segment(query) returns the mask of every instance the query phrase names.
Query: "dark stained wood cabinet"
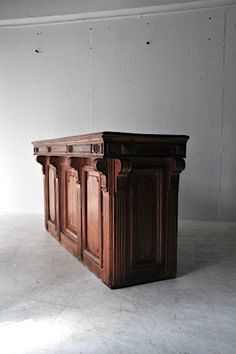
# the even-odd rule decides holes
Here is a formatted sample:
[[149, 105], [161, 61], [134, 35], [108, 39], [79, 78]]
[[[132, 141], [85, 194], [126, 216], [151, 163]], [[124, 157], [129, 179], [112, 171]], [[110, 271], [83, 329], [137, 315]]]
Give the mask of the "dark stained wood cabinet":
[[182, 135], [162, 135], [105, 132], [100, 133], [57, 139], [32, 142], [37, 160], [42, 166], [44, 179], [45, 219], [45, 227], [59, 242], [87, 266], [111, 288], [117, 288], [157, 280], [172, 278], [176, 276], [177, 247], [177, 224], [179, 176], [185, 165], [184, 160], [188, 136]]

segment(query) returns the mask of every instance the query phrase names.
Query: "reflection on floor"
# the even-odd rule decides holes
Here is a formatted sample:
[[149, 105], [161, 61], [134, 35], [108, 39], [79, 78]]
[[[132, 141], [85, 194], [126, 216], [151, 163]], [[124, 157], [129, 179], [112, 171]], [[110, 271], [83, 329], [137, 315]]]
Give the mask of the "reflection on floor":
[[153, 283], [117, 290], [110, 290], [44, 231], [42, 217], [37, 215], [0, 216], [0, 353], [5, 354], [51, 353], [76, 354], [134, 354], [176, 353], [197, 354], [235, 354], [236, 349], [236, 223], [179, 222], [178, 278], [171, 280]]

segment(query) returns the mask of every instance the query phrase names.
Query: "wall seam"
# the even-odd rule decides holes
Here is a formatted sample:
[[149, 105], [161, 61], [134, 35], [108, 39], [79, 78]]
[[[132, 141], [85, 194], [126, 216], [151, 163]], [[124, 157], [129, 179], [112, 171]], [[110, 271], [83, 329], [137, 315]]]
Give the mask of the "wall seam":
[[225, 54], [226, 48], [226, 33], [227, 13], [227, 9], [225, 6], [224, 15], [224, 30], [223, 37], [224, 35], [223, 44], [223, 58], [222, 79], [222, 101], [221, 120], [220, 141], [220, 173], [219, 184], [219, 188], [218, 195], [219, 193], [218, 206], [218, 222], [221, 218], [221, 210], [222, 184], [222, 178], [223, 170], [222, 172], [223, 158], [223, 142], [224, 122], [224, 113], [225, 93], [225, 60], [226, 52]]
[[92, 30], [93, 29], [89, 28], [89, 121], [91, 132], [92, 130]]

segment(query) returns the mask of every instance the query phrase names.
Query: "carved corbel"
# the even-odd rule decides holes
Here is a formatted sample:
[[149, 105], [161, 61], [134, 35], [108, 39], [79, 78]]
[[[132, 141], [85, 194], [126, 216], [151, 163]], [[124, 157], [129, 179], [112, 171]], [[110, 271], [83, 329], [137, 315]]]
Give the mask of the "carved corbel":
[[59, 163], [58, 159], [60, 158], [53, 156], [51, 156], [47, 159], [49, 159], [49, 164], [53, 166], [55, 169], [57, 175], [57, 172]]
[[98, 171], [104, 173], [102, 174], [107, 174], [108, 165], [107, 163], [107, 159], [103, 159], [97, 158], [99, 159], [94, 159], [92, 163], [93, 168]]
[[47, 156], [36, 156], [36, 160], [40, 165], [41, 163], [42, 171], [43, 175], [45, 175], [46, 171], [46, 167], [48, 158]]
[[93, 168], [99, 172], [101, 173], [101, 189], [103, 192], [107, 192], [108, 190], [107, 179], [108, 181], [108, 163], [106, 159], [96, 159], [94, 160], [93, 161]]
[[71, 166], [72, 168], [71, 163], [71, 158], [67, 156], [68, 157], [63, 157], [62, 161], [60, 162], [70, 168]]
[[185, 168], [185, 160], [180, 158], [176, 158], [174, 161], [173, 165], [172, 170], [174, 173], [178, 173], [178, 174], [182, 172]]
[[170, 172], [171, 170], [170, 179], [169, 188], [170, 190], [178, 192], [179, 184], [179, 177], [180, 173], [184, 170], [185, 166], [185, 162], [184, 159], [178, 158], [172, 160], [171, 167]]
[[127, 186], [128, 178], [128, 176], [132, 169], [132, 165], [131, 161], [121, 159], [123, 160], [117, 160], [117, 172], [118, 172], [117, 176], [117, 180], [116, 187], [117, 191], [125, 191]]
[[65, 163], [67, 167], [72, 169], [74, 172], [74, 177], [76, 178], [76, 182], [79, 186], [81, 182], [81, 175], [80, 177], [81, 168], [81, 164], [79, 159], [75, 157], [68, 157], [65, 159]]

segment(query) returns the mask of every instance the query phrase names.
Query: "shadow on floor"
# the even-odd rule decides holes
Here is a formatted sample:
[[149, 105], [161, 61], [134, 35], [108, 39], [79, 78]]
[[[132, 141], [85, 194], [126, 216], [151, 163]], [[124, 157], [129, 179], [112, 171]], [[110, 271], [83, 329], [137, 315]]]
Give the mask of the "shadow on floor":
[[178, 271], [177, 276], [180, 277], [206, 267], [216, 265], [222, 263], [230, 263], [232, 268], [232, 262], [236, 266], [236, 223], [227, 223], [227, 228], [225, 223], [220, 223], [202, 222], [201, 224], [192, 222], [180, 222], [178, 236]]

